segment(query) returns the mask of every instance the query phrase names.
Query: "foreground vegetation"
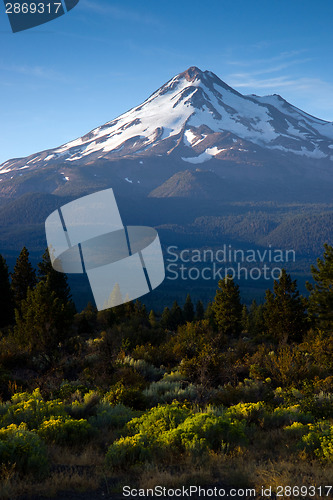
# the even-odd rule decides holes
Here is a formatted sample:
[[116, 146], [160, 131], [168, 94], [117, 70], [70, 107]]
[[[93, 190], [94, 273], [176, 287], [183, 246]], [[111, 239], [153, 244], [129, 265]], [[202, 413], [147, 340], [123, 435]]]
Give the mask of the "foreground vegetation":
[[0, 257], [0, 284], [2, 301], [0, 311], [0, 452], [1, 470], [0, 498], [7, 499], [29, 494], [50, 496], [62, 490], [93, 490], [102, 487], [107, 491], [121, 491], [123, 485], [151, 488], [159, 484], [166, 486], [227, 484], [238, 487], [272, 487], [274, 492], [279, 485], [330, 485], [333, 473], [333, 248], [326, 245], [324, 256], [312, 270], [314, 280], [307, 299], [299, 295], [296, 282], [285, 272], [266, 295], [265, 304], [242, 307], [238, 286], [231, 279], [220, 282], [213, 302], [204, 307], [200, 300], [195, 308], [189, 295], [182, 308], [176, 303], [161, 314], [147, 311], [138, 301], [98, 313], [90, 304], [82, 313], [76, 313], [64, 275], [53, 272], [46, 253], [36, 275], [30, 264], [28, 251], [23, 249], [10, 280], [5, 261]]

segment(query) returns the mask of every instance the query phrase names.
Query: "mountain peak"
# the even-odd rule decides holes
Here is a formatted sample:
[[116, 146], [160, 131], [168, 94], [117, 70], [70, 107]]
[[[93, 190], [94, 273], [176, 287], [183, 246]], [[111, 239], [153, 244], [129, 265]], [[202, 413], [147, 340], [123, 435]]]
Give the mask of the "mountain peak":
[[[47, 168], [54, 173], [59, 169], [55, 183], [63, 186], [74, 180], [74, 166], [91, 165], [97, 166], [109, 164], [113, 167], [121, 158], [138, 163], [138, 168], [121, 176], [130, 184], [133, 178], [141, 182], [138, 172], [144, 169], [146, 159], [172, 156], [182, 167], [217, 161], [221, 167], [236, 162], [259, 165], [271, 158], [284, 164], [288, 154], [295, 160], [322, 161], [331, 168], [333, 160], [333, 123], [328, 123], [310, 116], [287, 102], [280, 96], [245, 96], [230, 87], [211, 71], [204, 71], [193, 65], [183, 72], [175, 76], [156, 91], [141, 104], [85, 135], [54, 149], [35, 154], [29, 157], [5, 162], [0, 167], [1, 188], [16, 175], [21, 183], [26, 179], [28, 184], [30, 173], [36, 168]], [[99, 175], [96, 170], [92, 177]]]
[[178, 76], [183, 77], [187, 80], [187, 81], [192, 82], [196, 80], [197, 79], [202, 79], [204, 72], [197, 67], [196, 66], [192, 66], [187, 69], [187, 70], [183, 72]]

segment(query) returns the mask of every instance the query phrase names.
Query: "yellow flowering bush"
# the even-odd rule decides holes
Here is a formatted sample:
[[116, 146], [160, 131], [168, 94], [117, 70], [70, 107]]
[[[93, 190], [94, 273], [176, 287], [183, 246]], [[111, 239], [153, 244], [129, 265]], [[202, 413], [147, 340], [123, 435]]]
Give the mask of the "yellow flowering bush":
[[308, 432], [302, 438], [299, 444], [299, 447], [304, 449], [309, 455], [313, 454], [319, 458], [329, 461], [333, 461], [333, 425], [323, 421], [315, 424], [308, 424]]
[[38, 432], [39, 435], [48, 442], [56, 443], [62, 445], [76, 445], [85, 443], [92, 437], [93, 431], [92, 427], [85, 419], [75, 420], [69, 417], [52, 417], [48, 420], [45, 420], [40, 426]]
[[29, 430], [37, 429], [44, 420], [53, 416], [66, 416], [65, 405], [60, 400], [44, 401], [38, 388], [32, 393], [18, 393], [14, 395], [11, 400], [11, 404], [6, 407], [6, 410], [0, 418], [0, 426], [3, 427], [14, 424], [26, 423]]
[[109, 466], [118, 468], [127, 467], [134, 464], [143, 463], [152, 459], [152, 455], [149, 438], [143, 434], [137, 434], [134, 436], [123, 437], [116, 441], [110, 446], [106, 455], [106, 464]]
[[32, 474], [38, 477], [42, 477], [46, 475], [48, 470], [48, 460], [45, 445], [37, 434], [28, 430], [26, 424], [22, 424], [18, 426], [16, 424], [12, 424], [0, 430], [0, 463], [7, 465], [15, 465], [15, 470], [22, 474]]

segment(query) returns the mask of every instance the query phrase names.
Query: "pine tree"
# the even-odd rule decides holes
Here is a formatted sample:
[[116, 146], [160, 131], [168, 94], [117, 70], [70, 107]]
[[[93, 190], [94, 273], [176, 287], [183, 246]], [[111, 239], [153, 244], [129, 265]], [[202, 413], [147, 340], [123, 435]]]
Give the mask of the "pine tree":
[[253, 337], [264, 334], [265, 330], [264, 311], [264, 306], [261, 304], [257, 304], [256, 300], [253, 300], [249, 310], [248, 319], [248, 328], [249, 334]]
[[170, 309], [167, 307], [165, 307], [165, 308], [163, 311], [160, 322], [162, 328], [169, 329], [171, 328], [171, 318]]
[[155, 314], [153, 310], [151, 310], [149, 314], [149, 322], [151, 326], [152, 328], [153, 326], [153, 328], [157, 326], [156, 318]]
[[61, 302], [65, 304], [71, 301], [71, 293], [66, 274], [56, 271], [52, 266], [50, 258], [48, 248], [44, 253], [42, 257], [42, 261], [38, 265], [38, 277], [39, 281], [47, 282], [45, 281], [48, 280], [48, 285], [51, 291], [55, 292], [56, 296], [60, 299]]
[[147, 319], [148, 317], [147, 310], [145, 304], [143, 304], [137, 299], [134, 304], [134, 315]]
[[184, 322], [182, 309], [181, 309], [176, 300], [175, 300], [172, 307], [170, 311], [170, 328], [175, 331], [177, 330], [178, 326], [180, 326]]
[[9, 277], [8, 267], [5, 260], [1, 254], [0, 257], [0, 329], [11, 324], [14, 318], [14, 308], [12, 292], [10, 284]]
[[23, 248], [16, 262], [12, 276], [12, 281], [11, 286], [16, 307], [19, 307], [21, 301], [26, 299], [28, 290], [29, 288], [32, 289], [35, 287], [37, 280], [35, 271], [31, 264], [29, 260], [29, 253], [26, 247]]
[[49, 283], [41, 281], [34, 289], [28, 288], [27, 297], [21, 302], [20, 309], [15, 311], [16, 324], [14, 328], [14, 336], [16, 341], [20, 347], [25, 348], [30, 352], [51, 352], [58, 346], [59, 342], [63, 341], [70, 332], [73, 317], [72, 313], [72, 309], [69, 303], [63, 304], [57, 296], [54, 291], [50, 291]]
[[208, 302], [207, 307], [204, 314], [204, 319], [207, 319], [209, 323], [210, 326], [215, 329], [216, 327], [215, 314], [213, 308], [213, 304], [212, 302]]
[[205, 313], [203, 304], [201, 300], [199, 300], [196, 305], [196, 320], [199, 321], [203, 320], [204, 318]]
[[307, 288], [310, 292], [309, 301], [309, 315], [319, 328], [331, 331], [333, 330], [333, 247], [327, 244], [323, 245], [325, 249], [323, 259], [317, 259], [317, 267], [311, 265], [312, 276], [315, 283], [314, 284], [307, 282]]
[[225, 280], [220, 280], [218, 283], [219, 288], [216, 293], [212, 306], [214, 312], [216, 324], [222, 333], [228, 336], [239, 336], [242, 330], [241, 322], [242, 318], [242, 307], [240, 299], [239, 287], [229, 275]]
[[243, 332], [244, 332], [248, 333], [249, 329], [249, 315], [248, 310], [246, 305], [244, 305], [242, 309], [242, 317], [241, 321], [242, 327]]
[[108, 307], [115, 307], [115, 306], [123, 304], [123, 300], [119, 284], [117, 283], [116, 283], [111, 293], [107, 305], [108, 303]]
[[281, 342], [285, 343], [289, 341], [301, 341], [303, 336], [307, 329], [307, 324], [304, 303], [297, 289], [297, 282], [292, 280], [290, 275], [283, 269], [279, 281], [274, 281], [273, 292], [267, 289], [266, 293], [264, 311], [264, 318], [267, 332]]
[[188, 294], [184, 305], [183, 312], [183, 318], [185, 322], [192, 322], [194, 319], [194, 309], [190, 294]]

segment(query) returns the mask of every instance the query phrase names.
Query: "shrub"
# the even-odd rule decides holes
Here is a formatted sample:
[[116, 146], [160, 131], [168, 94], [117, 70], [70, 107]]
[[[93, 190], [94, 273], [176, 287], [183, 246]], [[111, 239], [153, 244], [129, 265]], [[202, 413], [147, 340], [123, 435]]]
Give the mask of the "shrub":
[[257, 423], [264, 418], [267, 412], [265, 410], [265, 404], [262, 402], [255, 403], [240, 403], [236, 405], [230, 407], [226, 412], [226, 416], [233, 418], [240, 419], [238, 420], [244, 419], [249, 423], [253, 422]]
[[123, 438], [121, 438], [113, 443], [109, 448], [106, 455], [106, 464], [109, 466], [118, 468], [127, 467], [138, 463], [142, 463], [151, 460], [152, 456], [149, 444], [149, 440], [146, 435], [141, 434], [137, 434], [134, 436], [130, 436]]
[[79, 381], [78, 380], [74, 381], [69, 381], [65, 380], [61, 383], [59, 391], [58, 396], [61, 400], [70, 400], [73, 396], [76, 393], [81, 395], [82, 396], [90, 390]]
[[287, 407], [281, 407], [275, 408], [272, 414], [265, 414], [264, 424], [265, 428], [272, 427], [276, 428], [290, 425], [295, 422], [299, 422], [305, 424], [310, 423], [314, 421], [314, 417], [309, 414], [301, 412], [301, 408], [299, 404]]
[[166, 446], [178, 447], [180, 451], [192, 451], [195, 449], [210, 449], [216, 451], [227, 445], [228, 448], [238, 444], [242, 444], [246, 442], [245, 429], [245, 424], [238, 421], [232, 421], [225, 417], [219, 417], [209, 413], [197, 413], [190, 416], [173, 431], [163, 434], [158, 438], [158, 442]]
[[192, 384], [186, 385], [185, 388], [183, 383], [179, 381], [173, 381], [166, 379], [159, 380], [161, 381], [151, 383], [149, 388], [145, 389], [143, 393], [149, 402], [150, 404], [167, 403], [171, 403], [175, 400], [180, 401], [195, 401], [198, 396], [198, 391], [196, 387]]
[[178, 403], [174, 403], [164, 406], [160, 405], [151, 409], [140, 417], [134, 419], [127, 424], [127, 428], [132, 435], [139, 433], [146, 434], [150, 436], [157, 437], [162, 433], [175, 428], [185, 420], [190, 415], [190, 410], [185, 406], [183, 406]]
[[46, 402], [43, 399], [38, 388], [31, 394], [26, 392], [24, 393], [18, 393], [13, 396], [5, 414], [1, 418], [0, 422], [3, 427], [12, 424], [26, 423], [29, 430], [37, 429], [44, 420], [53, 416], [65, 416], [66, 414], [64, 404], [59, 400], [54, 400]]
[[160, 379], [165, 374], [165, 369], [157, 368], [143, 359], [134, 359], [129, 356], [125, 356], [123, 360], [122, 359], [122, 364], [126, 365], [131, 367], [142, 375], [146, 379], [151, 381], [155, 381]]
[[111, 387], [109, 392], [105, 394], [104, 399], [106, 401], [113, 405], [122, 404], [131, 408], [141, 410], [146, 407], [146, 400], [143, 394], [141, 389], [138, 387], [132, 387], [124, 384], [123, 381], [118, 381], [115, 385]]
[[299, 438], [301, 437], [308, 432], [308, 426], [303, 424], [299, 422], [294, 422], [292, 425], [284, 427], [284, 432], [285, 430], [286, 434], [292, 438]]
[[137, 416], [139, 412], [133, 410], [121, 404], [114, 406], [107, 402], [101, 402], [97, 408], [96, 415], [89, 419], [89, 423], [95, 428], [99, 429], [104, 428], [108, 429], [112, 428], [116, 428], [121, 429], [128, 422]]
[[308, 433], [304, 435], [299, 443], [299, 447], [303, 449], [310, 455], [314, 455], [324, 460], [329, 461], [333, 461], [333, 426], [326, 422], [320, 422], [316, 424], [308, 424]]
[[233, 421], [224, 416], [217, 416], [210, 412], [202, 412], [191, 414], [189, 409], [177, 403], [169, 405], [156, 407], [146, 413], [139, 418], [135, 418], [127, 424], [127, 428], [133, 435], [115, 441], [109, 448], [106, 460], [108, 465], [115, 467], [121, 467], [125, 465], [131, 465], [140, 462], [155, 460], [159, 461], [165, 457], [170, 461], [170, 453], [179, 457], [180, 454], [186, 453], [191, 456], [202, 455], [205, 451], [212, 450], [216, 451], [229, 449], [246, 442], [245, 429], [245, 422]]
[[61, 418], [52, 417], [52, 418], [43, 422], [38, 430], [38, 434], [44, 439], [49, 442], [64, 445], [78, 445], [87, 442], [92, 435], [92, 426], [84, 419], [76, 420], [69, 418]]
[[218, 391], [216, 395], [216, 403], [225, 405], [226, 406], [235, 405], [239, 403], [256, 403], [262, 401], [267, 401], [273, 398], [273, 393], [269, 379], [264, 382], [250, 379], [246, 379], [242, 382], [240, 382], [235, 386], [231, 385], [230, 383], [218, 388]]
[[0, 429], [0, 463], [7, 465], [15, 465], [15, 470], [22, 474], [32, 474], [37, 477], [43, 477], [47, 474], [48, 468], [48, 464], [46, 451], [46, 447], [38, 435], [28, 430], [25, 424], [18, 426], [13, 424], [4, 429]]

